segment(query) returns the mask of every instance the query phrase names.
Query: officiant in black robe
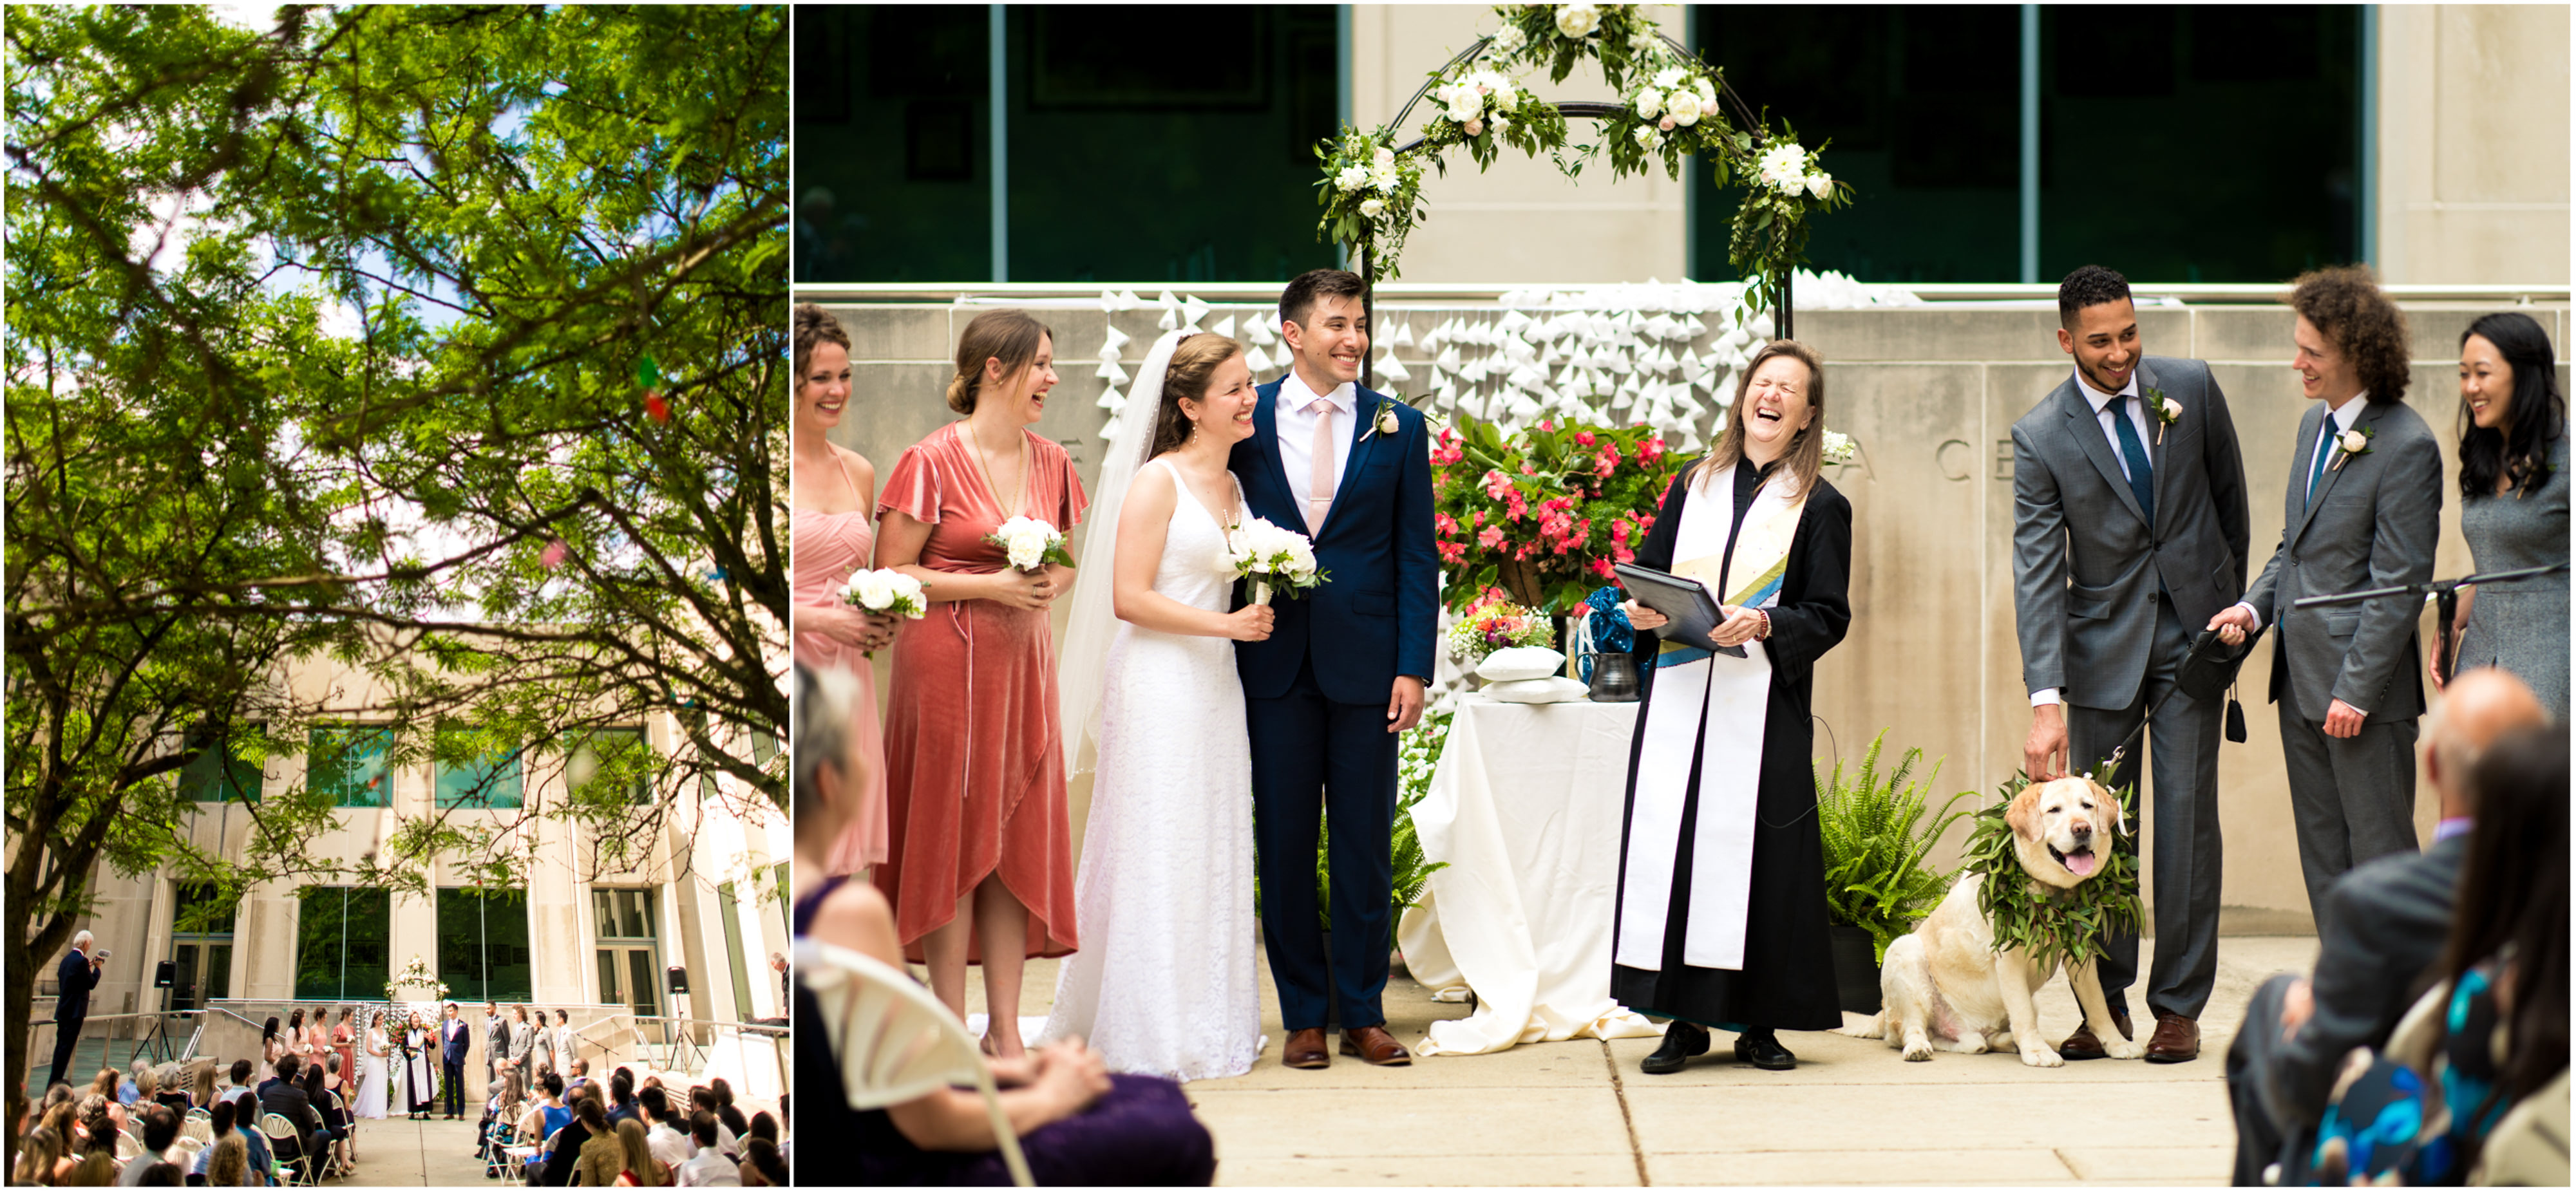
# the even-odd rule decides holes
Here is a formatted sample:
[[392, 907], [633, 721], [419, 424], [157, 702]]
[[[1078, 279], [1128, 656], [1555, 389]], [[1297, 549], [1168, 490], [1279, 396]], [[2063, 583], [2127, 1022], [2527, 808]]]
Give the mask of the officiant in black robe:
[[[1708, 641], [1668, 643], [1641, 628], [1636, 649], [1645, 690], [1630, 759], [1611, 992], [1615, 1000], [1639, 1013], [1672, 1020], [1663, 1046], [1643, 1064], [1647, 1074], [1670, 1073], [1709, 1048], [1709, 1027], [1735, 1031], [1738, 1060], [1781, 1071], [1796, 1065], [1773, 1031], [1831, 1029], [1841, 1024], [1829, 944], [1821, 840], [1811, 759], [1813, 667], [1818, 658], [1842, 640], [1849, 625], [1850, 505], [1819, 473], [1823, 428], [1822, 362], [1802, 344], [1775, 340], [1753, 361], [1718, 446], [1671, 485], [1635, 561], [1641, 566], [1708, 579], [1726, 605], [1762, 608], [1768, 624], [1746, 629], [1769, 665], [1767, 689], [1745, 659], [1707, 656]], [[1732, 815], [1734, 851], [1701, 847], [1704, 779], [1712, 769], [1733, 784], [1735, 801], [1712, 812]], [[1741, 890], [1719, 900], [1742, 908], [1742, 925], [1693, 921], [1694, 886], [1722, 889], [1732, 879]], [[1740, 929], [1740, 965], [1714, 966], [1706, 938]], [[1647, 868], [1669, 856], [1669, 898], [1641, 908], [1664, 879]], [[1758, 739], [1760, 765], [1748, 792], [1743, 777]], [[1641, 764], [1664, 774], [1640, 789]], [[1763, 607], [1765, 583], [1776, 585], [1776, 604]], [[1659, 694], [1672, 706], [1655, 715]], [[1687, 782], [1671, 779], [1687, 764]]]

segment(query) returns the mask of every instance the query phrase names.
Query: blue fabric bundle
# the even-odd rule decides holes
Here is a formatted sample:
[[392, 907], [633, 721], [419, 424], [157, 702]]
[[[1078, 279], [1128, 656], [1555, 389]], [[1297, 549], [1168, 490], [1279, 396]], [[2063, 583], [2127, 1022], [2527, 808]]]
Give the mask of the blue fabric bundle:
[[[1585, 614], [1592, 650], [1599, 652], [1625, 653], [1634, 650], [1636, 637], [1633, 627], [1623, 607], [1621, 590], [1614, 586], [1604, 586], [1589, 594], [1582, 604], [1592, 610]], [[1592, 659], [1588, 654], [1577, 659], [1577, 676], [1589, 683], [1593, 667]]]

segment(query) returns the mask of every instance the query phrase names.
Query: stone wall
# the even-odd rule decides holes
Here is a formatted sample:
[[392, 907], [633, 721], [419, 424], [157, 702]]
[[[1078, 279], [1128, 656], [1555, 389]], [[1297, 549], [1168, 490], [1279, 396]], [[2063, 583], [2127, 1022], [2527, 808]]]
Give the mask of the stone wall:
[[[2013, 625], [2009, 425], [2066, 376], [2069, 365], [2054, 340], [2054, 304], [2027, 302], [1800, 312], [1797, 331], [1829, 360], [1829, 424], [1854, 436], [1859, 457], [1828, 474], [1856, 508], [1851, 637], [1819, 665], [1817, 753], [1855, 757], [1883, 727], [1891, 750], [1913, 745], [1942, 760], [1943, 788], [1990, 790], [2018, 767], [2030, 719]], [[2254, 571], [2278, 542], [2291, 450], [2302, 401], [2288, 367], [2291, 315], [2279, 305], [2149, 307], [2140, 316], [2148, 352], [2207, 359], [2228, 399], [2247, 462]], [[903, 448], [951, 419], [941, 398], [955, 336], [979, 306], [883, 304], [835, 308], [854, 338], [854, 398], [836, 438], [889, 472]], [[2224, 897], [2238, 929], [2305, 929], [2309, 917], [2295, 853], [2276, 719], [2262, 699], [2270, 639], [2247, 665], [2249, 742], [2222, 749], [2220, 802], [2228, 846]], [[1095, 300], [1026, 303], [1054, 331], [1063, 379], [1036, 430], [1072, 448], [1088, 483], [1098, 471], [1101, 381], [1090, 375], [1110, 320], [1131, 337], [1130, 368], [1155, 336], [1156, 308], [1105, 315]], [[2409, 304], [2417, 364], [2408, 402], [2453, 444], [2457, 335], [2491, 304], [2427, 301]], [[1409, 317], [1417, 332], [1456, 311], [1493, 312], [1494, 302], [1387, 300], [1382, 318]], [[2446, 489], [2439, 573], [2459, 575], [2468, 567], [2454, 488]], [[2569, 315], [2563, 291], [2531, 308], [2558, 345], [2563, 392]], [[1087, 802], [1087, 779], [1072, 790], [1078, 833]], [[1413, 349], [1398, 353], [1417, 377], [1429, 375]], [[2430, 832], [2430, 794], [2419, 800], [2418, 821]], [[888, 689], [881, 653], [878, 690]]]

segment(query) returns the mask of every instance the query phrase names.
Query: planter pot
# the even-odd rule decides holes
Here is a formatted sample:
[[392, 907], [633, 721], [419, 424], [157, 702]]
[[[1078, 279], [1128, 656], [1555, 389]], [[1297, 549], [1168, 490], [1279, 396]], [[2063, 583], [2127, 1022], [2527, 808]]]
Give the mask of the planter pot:
[[1875, 1014], [1882, 1008], [1880, 969], [1874, 958], [1874, 943], [1869, 933], [1859, 927], [1835, 925], [1829, 928], [1829, 938], [1840, 1009], [1857, 1014]]

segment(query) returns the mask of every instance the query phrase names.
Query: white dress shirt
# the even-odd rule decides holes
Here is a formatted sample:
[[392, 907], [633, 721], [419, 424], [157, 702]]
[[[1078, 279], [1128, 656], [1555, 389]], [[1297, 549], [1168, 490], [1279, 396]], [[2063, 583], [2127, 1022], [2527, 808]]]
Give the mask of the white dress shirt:
[[[2143, 445], [2151, 443], [2147, 418], [2140, 395], [2137, 373], [2133, 367], [2127, 384], [2116, 394], [2103, 392], [2090, 385], [2080, 370], [2075, 375], [2079, 390], [2094, 412], [2096, 421], [2111, 446], [2111, 452], [2125, 479], [2129, 478], [2129, 464], [2121, 445], [2109, 405], [2115, 398], [2124, 396], [2129, 399], [2125, 410]], [[2062, 688], [2051, 687], [2033, 691], [2029, 697], [2033, 707], [2062, 704]]]
[[647, 1132], [648, 1149], [654, 1158], [672, 1167], [674, 1171], [695, 1156], [696, 1148], [692, 1137], [667, 1122], [657, 1122]]
[[[2330, 407], [2322, 421], [2315, 451], [2326, 452], [2332, 449], [2333, 439], [2350, 430], [2367, 403], [2367, 393], [2363, 392], [2344, 402], [2340, 408]], [[2306, 475], [2310, 480], [2303, 486], [2303, 496], [2312, 496], [2315, 481], [2322, 479], [2316, 469], [2316, 455], [2312, 454], [2308, 461]], [[2251, 613], [2257, 628], [2265, 626], [2265, 612], [2240, 599], [2237, 605]], [[2334, 466], [2329, 459], [2328, 467]]]
[[739, 1166], [717, 1149], [705, 1149], [674, 1171], [676, 1185], [686, 1187], [709, 1186], [741, 1186]]
[[[1283, 527], [1304, 533], [1303, 515], [1312, 505], [1312, 442], [1318, 414], [1308, 409], [1319, 396], [1292, 370], [1277, 390], [1274, 412], [1280, 455], [1289, 489], [1301, 518], [1299, 524]], [[1335, 455], [1332, 464], [1335, 495], [1340, 492], [1353, 440], [1356, 411], [1356, 384], [1347, 382], [1322, 396], [1334, 409], [1333, 438]]]

